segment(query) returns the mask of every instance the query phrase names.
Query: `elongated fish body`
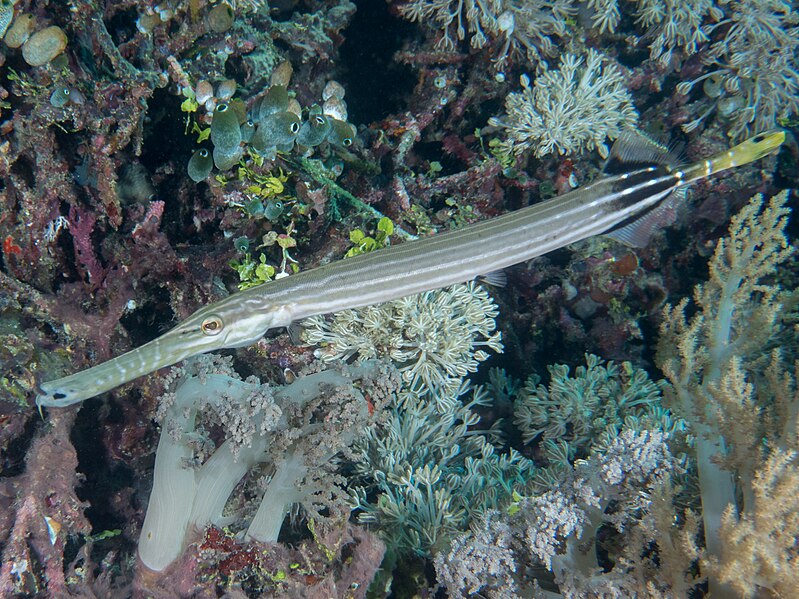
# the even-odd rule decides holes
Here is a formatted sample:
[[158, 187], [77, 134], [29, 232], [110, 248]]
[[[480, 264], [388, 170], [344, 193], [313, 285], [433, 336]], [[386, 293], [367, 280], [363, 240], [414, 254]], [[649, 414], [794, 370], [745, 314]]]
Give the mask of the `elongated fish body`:
[[663, 156], [641, 141], [620, 140], [614, 147], [606, 170], [609, 175], [563, 196], [455, 230], [347, 259], [254, 287], [203, 308], [160, 337], [118, 357], [78, 373], [39, 385], [38, 406], [67, 406], [99, 394], [151, 372], [197, 354], [255, 343], [270, 329], [285, 326], [305, 317], [390, 301], [405, 296], [464, 282], [599, 234], [607, 234], [636, 246], [644, 243], [656, 219], [652, 218], [674, 192], [691, 182], [758, 159], [776, 150], [786, 138], [783, 131], [773, 131], [755, 136], [728, 151], [690, 165], [675, 168], [664, 162]]

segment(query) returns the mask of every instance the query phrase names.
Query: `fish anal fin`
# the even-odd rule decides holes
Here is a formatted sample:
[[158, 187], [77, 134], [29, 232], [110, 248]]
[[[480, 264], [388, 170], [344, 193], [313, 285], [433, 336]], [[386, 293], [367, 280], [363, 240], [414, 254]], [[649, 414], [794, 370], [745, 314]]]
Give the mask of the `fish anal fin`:
[[291, 322], [286, 328], [286, 332], [288, 333], [290, 340], [293, 345], [302, 345], [302, 334], [303, 328], [301, 322]]
[[681, 189], [674, 192], [662, 201], [659, 205], [635, 220], [606, 233], [606, 235], [628, 246], [638, 248], [646, 247], [655, 233], [664, 227], [673, 224], [677, 215], [677, 205], [685, 198], [685, 190]]

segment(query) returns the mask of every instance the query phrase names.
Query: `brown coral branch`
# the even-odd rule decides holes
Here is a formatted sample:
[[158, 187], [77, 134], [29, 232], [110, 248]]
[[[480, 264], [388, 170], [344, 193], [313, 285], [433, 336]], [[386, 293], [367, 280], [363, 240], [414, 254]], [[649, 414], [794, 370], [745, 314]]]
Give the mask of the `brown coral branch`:
[[0, 593], [7, 597], [44, 592], [53, 597], [66, 597], [72, 595], [64, 575], [63, 561], [67, 537], [78, 534], [88, 535], [92, 528], [82, 511], [88, 506], [75, 495], [77, 459], [76, 451], [68, 439], [77, 410], [71, 409], [54, 412], [46, 425], [39, 430], [28, 453], [25, 472], [14, 481], [17, 491], [14, 520], [10, 535], [2, 554], [3, 562], [0, 571]]

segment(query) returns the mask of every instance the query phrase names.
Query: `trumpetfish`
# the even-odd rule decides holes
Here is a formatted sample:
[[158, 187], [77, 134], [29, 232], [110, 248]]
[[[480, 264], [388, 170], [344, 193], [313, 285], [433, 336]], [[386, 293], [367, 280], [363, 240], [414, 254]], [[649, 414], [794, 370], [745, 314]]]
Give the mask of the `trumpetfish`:
[[161, 368], [202, 353], [254, 344], [270, 329], [287, 326], [306, 317], [375, 304], [471, 280], [596, 235], [605, 234], [632, 246], [643, 246], [662, 221], [662, 214], [673, 209], [683, 188], [693, 182], [761, 158], [777, 150], [786, 138], [783, 130], [773, 130], [755, 136], [710, 158], [678, 166], [663, 147], [633, 132], [622, 134], [613, 146], [601, 178], [558, 197], [455, 230], [404, 243], [332, 263], [244, 290], [200, 309], [160, 337], [108, 361], [79, 372], [39, 385], [37, 405], [63, 407], [85, 400]]

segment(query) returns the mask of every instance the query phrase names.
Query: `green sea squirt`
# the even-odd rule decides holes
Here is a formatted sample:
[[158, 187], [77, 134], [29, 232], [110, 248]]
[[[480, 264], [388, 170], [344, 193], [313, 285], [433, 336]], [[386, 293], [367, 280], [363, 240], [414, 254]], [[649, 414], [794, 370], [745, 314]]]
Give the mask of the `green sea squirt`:
[[269, 115], [262, 119], [255, 132], [251, 140], [251, 146], [260, 153], [264, 153], [267, 149], [275, 147], [288, 145], [293, 143], [297, 137], [301, 127], [300, 119], [295, 113], [287, 111], [280, 111]]
[[68, 87], [59, 86], [51, 93], [50, 100], [50, 104], [55, 107], [62, 107], [66, 105], [70, 102], [70, 97], [71, 93]]
[[215, 148], [219, 148], [220, 152], [229, 153], [239, 146], [242, 140], [241, 134], [241, 130], [237, 114], [229, 104], [225, 103], [221, 103], [215, 108], [212, 120], [210, 138]]
[[259, 121], [274, 113], [286, 111], [289, 106], [289, 96], [286, 87], [281, 85], [274, 85], [269, 87], [255, 108], [257, 111], [257, 117]]
[[188, 175], [193, 181], [198, 183], [206, 179], [211, 172], [214, 164], [214, 162], [208, 150], [204, 148], [202, 148], [194, 152], [189, 161], [187, 168]]
[[355, 127], [351, 124], [335, 118], [329, 118], [330, 124], [330, 129], [327, 135], [327, 139], [331, 144], [345, 148], [351, 146], [355, 137], [356, 133]]
[[300, 146], [313, 147], [320, 145], [326, 138], [331, 128], [330, 118], [323, 114], [321, 106], [313, 105], [309, 110], [308, 120], [301, 125], [296, 141]]

